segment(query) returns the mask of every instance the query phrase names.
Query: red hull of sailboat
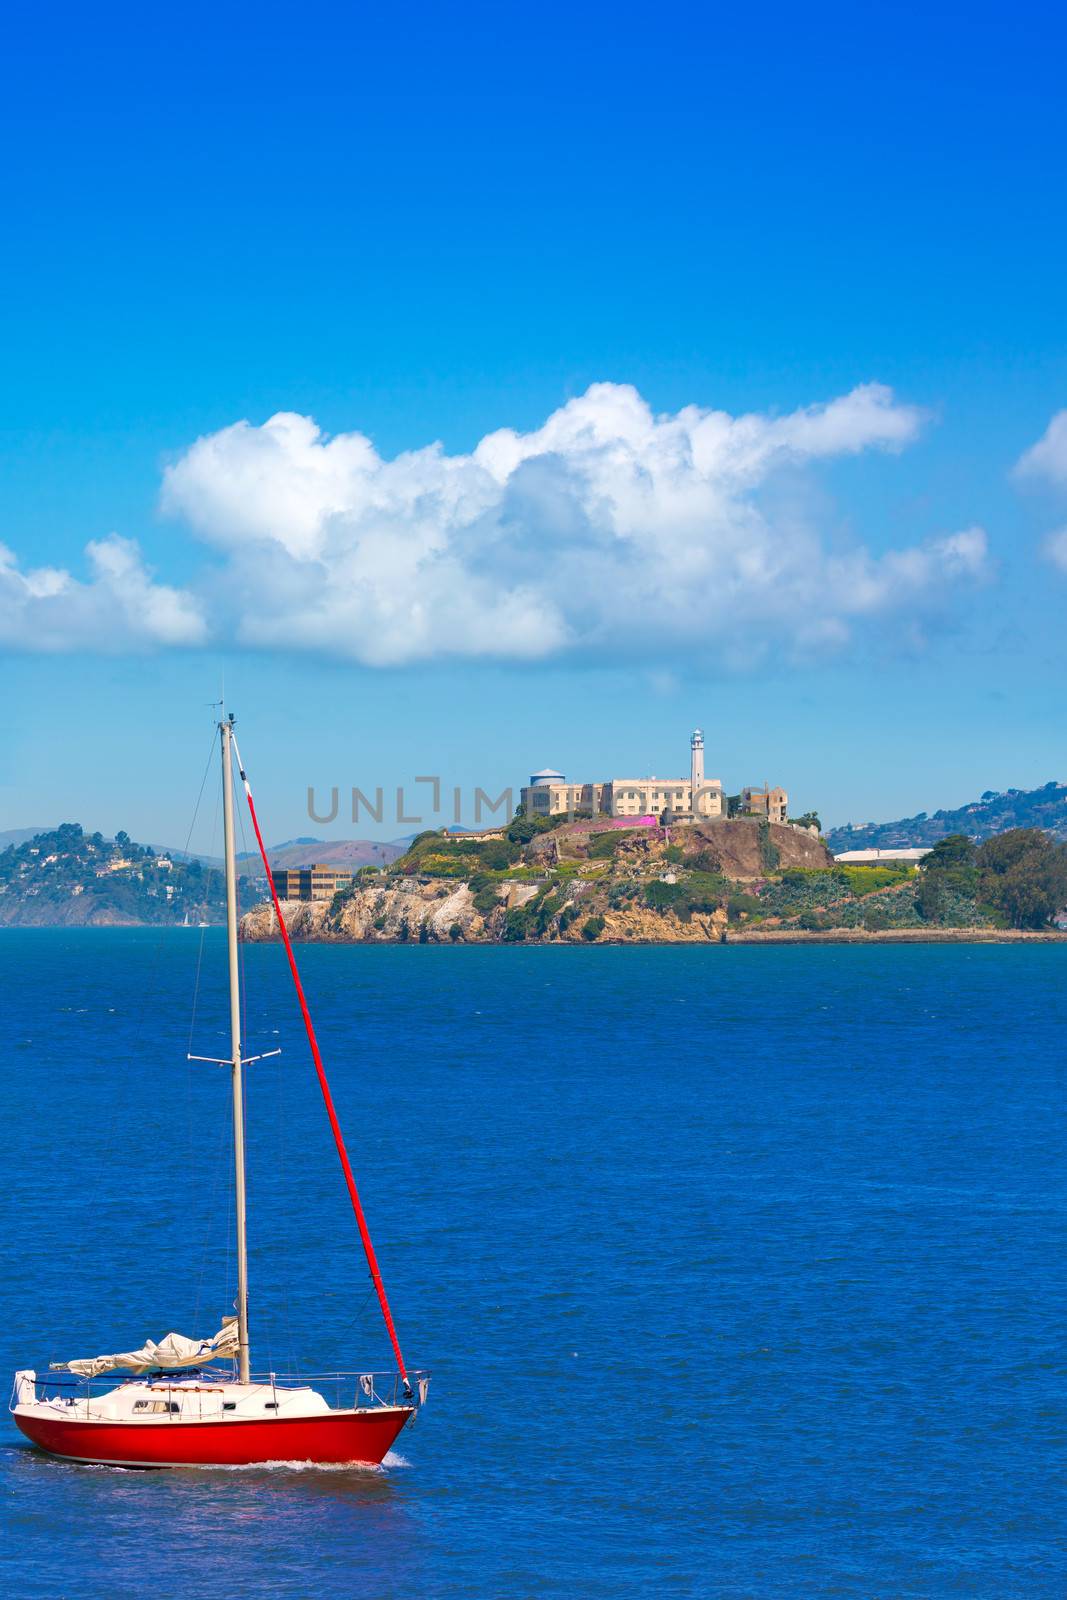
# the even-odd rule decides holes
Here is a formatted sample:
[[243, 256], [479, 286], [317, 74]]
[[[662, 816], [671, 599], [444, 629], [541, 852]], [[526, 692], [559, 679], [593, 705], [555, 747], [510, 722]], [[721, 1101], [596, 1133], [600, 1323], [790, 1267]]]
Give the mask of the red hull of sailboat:
[[239, 1421], [134, 1423], [54, 1420], [15, 1414], [17, 1425], [32, 1442], [51, 1454], [78, 1462], [136, 1467], [244, 1466], [283, 1461], [306, 1462], [323, 1465], [380, 1464], [413, 1412], [408, 1408], [337, 1413], [304, 1418]]

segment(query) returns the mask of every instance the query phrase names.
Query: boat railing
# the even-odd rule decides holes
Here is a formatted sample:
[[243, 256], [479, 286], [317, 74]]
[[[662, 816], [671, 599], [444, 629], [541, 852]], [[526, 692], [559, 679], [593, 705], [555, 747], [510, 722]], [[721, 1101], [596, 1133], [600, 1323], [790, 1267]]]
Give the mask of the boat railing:
[[280, 1387], [309, 1386], [321, 1391], [335, 1409], [372, 1409], [376, 1407], [414, 1404], [417, 1408], [425, 1404], [430, 1378], [428, 1370], [412, 1370], [405, 1381], [395, 1369], [387, 1372], [361, 1372], [354, 1370], [252, 1374], [253, 1382], [273, 1383]]
[[[334, 1409], [366, 1409], [413, 1404], [418, 1407], [425, 1403], [430, 1377], [426, 1370], [411, 1371], [406, 1383], [395, 1370], [387, 1372], [362, 1372], [354, 1370], [315, 1372], [258, 1372], [251, 1374], [251, 1382], [284, 1390], [296, 1387], [313, 1387], [321, 1392]], [[235, 1369], [214, 1367], [122, 1374], [114, 1370], [88, 1378], [58, 1367], [34, 1375], [32, 1385], [36, 1401], [92, 1398], [128, 1383], [149, 1383], [164, 1387], [189, 1387], [200, 1383], [213, 1385], [236, 1382]], [[30, 1373], [16, 1373], [8, 1409], [26, 1401]]]

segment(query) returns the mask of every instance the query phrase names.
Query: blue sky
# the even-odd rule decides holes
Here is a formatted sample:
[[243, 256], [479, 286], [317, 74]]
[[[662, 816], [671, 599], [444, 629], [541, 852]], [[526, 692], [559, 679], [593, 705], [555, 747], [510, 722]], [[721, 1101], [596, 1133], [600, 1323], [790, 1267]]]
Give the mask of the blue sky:
[[[1062, 614], [1067, 591], [1067, 438], [1017, 468], [1067, 403], [1063, 117], [1059, 100], [1064, 21], [1052, 6], [672, 7], [326, 6], [53, 10], [9, 19], [3, 67], [0, 461], [0, 645], [7, 715], [0, 759], [0, 828], [69, 819], [179, 843], [188, 824], [223, 673], [272, 837], [319, 831], [305, 817], [306, 786], [394, 786], [434, 771], [449, 785], [500, 787], [547, 763], [578, 776], [681, 769], [692, 724], [706, 727], [710, 768], [732, 788], [770, 776], [832, 821], [886, 817], [1062, 776]], [[514, 460], [478, 443], [505, 428], [519, 437]], [[318, 433], [270, 430], [276, 413], [314, 419]]]

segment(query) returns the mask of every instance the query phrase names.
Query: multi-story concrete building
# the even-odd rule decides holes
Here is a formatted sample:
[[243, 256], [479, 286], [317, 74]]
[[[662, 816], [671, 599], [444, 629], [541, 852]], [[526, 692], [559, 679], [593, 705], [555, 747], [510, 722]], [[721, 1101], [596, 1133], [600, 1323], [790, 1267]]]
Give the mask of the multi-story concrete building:
[[521, 807], [523, 812], [536, 816], [567, 814], [596, 814], [602, 810], [603, 784], [576, 784], [568, 782], [565, 775], [552, 769], [545, 769], [530, 776], [529, 784], [521, 789]]
[[310, 901], [330, 900], [336, 892], [349, 886], [353, 880], [353, 873], [325, 864], [317, 864], [310, 866], [291, 869], [271, 869], [275, 890], [280, 899]]
[[786, 823], [788, 815], [788, 794], [782, 787], [766, 787], [762, 788], [744, 787], [740, 796], [740, 808], [742, 813], [762, 817], [773, 823]]
[[568, 814], [605, 815], [615, 818], [653, 815], [668, 821], [688, 821], [725, 815], [724, 787], [718, 778], [705, 778], [703, 733], [698, 728], [691, 737], [691, 769], [688, 778], [639, 778], [617, 777], [602, 783], [569, 783], [563, 773], [548, 768], [531, 775], [530, 783], [521, 790], [522, 812], [536, 816]]

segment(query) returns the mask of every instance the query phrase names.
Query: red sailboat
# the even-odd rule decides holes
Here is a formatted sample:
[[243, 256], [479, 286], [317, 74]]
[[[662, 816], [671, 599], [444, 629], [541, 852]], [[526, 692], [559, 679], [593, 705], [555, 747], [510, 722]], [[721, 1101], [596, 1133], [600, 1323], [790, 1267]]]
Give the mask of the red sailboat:
[[[231, 1040], [231, 1068], [235, 1169], [237, 1284], [236, 1311], [211, 1338], [197, 1341], [175, 1333], [131, 1351], [56, 1364], [48, 1370], [64, 1377], [41, 1378], [30, 1368], [16, 1373], [11, 1409], [19, 1429], [50, 1454], [74, 1461], [132, 1467], [231, 1466], [293, 1461], [328, 1465], [379, 1464], [426, 1398], [428, 1375], [406, 1367], [327, 1080], [288, 932], [281, 914], [248, 780], [240, 760], [231, 715], [219, 722], [223, 783]], [[242, 1068], [258, 1058], [242, 1056], [233, 790], [233, 756], [237, 762], [332, 1132], [365, 1254], [396, 1360], [396, 1372], [386, 1375], [359, 1372], [324, 1374], [304, 1382], [252, 1373], [249, 1340]], [[102, 1375], [125, 1370], [132, 1375], [119, 1383], [101, 1383]], [[332, 1406], [316, 1384], [327, 1387], [336, 1398]]]

